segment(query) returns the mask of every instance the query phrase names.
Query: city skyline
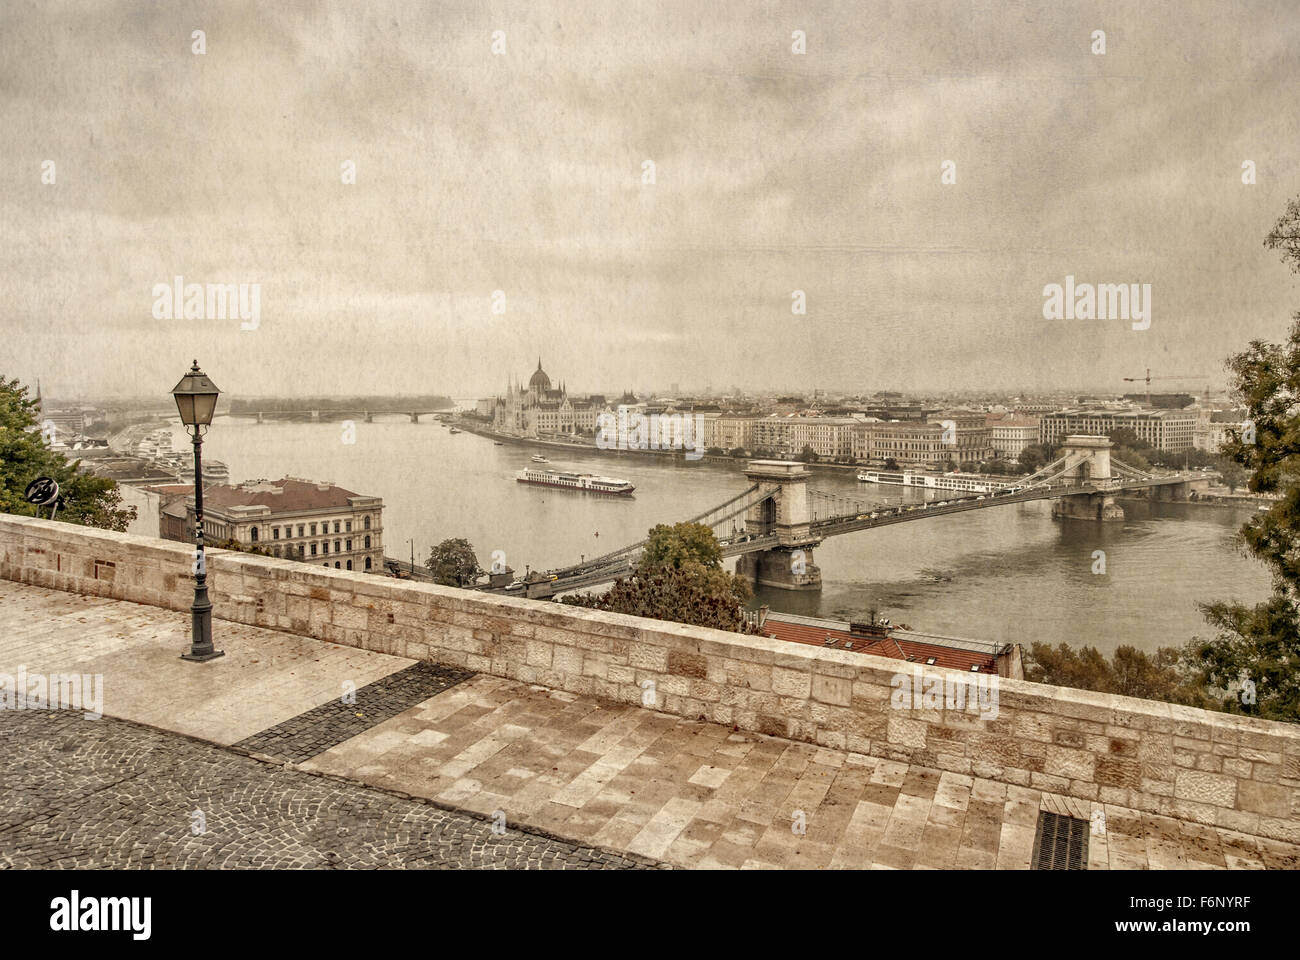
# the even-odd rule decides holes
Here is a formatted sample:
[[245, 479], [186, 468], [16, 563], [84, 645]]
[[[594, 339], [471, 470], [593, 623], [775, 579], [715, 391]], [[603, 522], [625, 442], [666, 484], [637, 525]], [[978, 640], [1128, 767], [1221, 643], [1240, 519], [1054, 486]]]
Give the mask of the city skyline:
[[[1296, 118], [1283, 112], [1297, 27], [1280, 2], [1224, 14], [1206, 3], [1147, 7], [1141, 23], [1087, 3], [1004, 18], [1004, 7], [928, 2], [901, 9], [844, 4], [795, 13], [772, 4], [658, 5], [654, 10], [616, 11], [599, 4], [301, 11], [240, 6], [194, 14], [133, 1], [86, 10], [70, 4], [0, 11], [5, 77], [0, 157], [12, 176], [1, 201], [14, 246], [0, 273], [11, 300], [6, 375], [42, 381], [49, 394], [139, 395], [142, 382], [167, 387], [195, 354], [230, 395], [375, 392], [477, 394], [530, 367], [541, 345], [556, 370], [592, 371], [592, 384], [738, 384], [748, 392], [787, 388], [1028, 391], [1124, 389], [1123, 376], [1193, 375], [1178, 391], [1222, 383], [1222, 362], [1253, 339], [1283, 336], [1295, 280], [1261, 242], [1287, 199], [1286, 172], [1296, 164]], [[1151, 285], [1151, 322], [1043, 319], [1045, 286], [1078, 283]], [[192, 284], [260, 284], [260, 316], [252, 323], [158, 310], [157, 288]], [[793, 292], [804, 291], [806, 314], [791, 313]]]

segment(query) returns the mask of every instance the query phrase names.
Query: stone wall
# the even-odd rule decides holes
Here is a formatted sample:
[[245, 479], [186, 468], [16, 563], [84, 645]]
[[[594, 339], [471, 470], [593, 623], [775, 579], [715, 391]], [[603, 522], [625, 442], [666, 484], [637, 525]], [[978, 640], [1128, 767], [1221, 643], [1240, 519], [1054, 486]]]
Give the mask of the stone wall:
[[[211, 551], [207, 562], [217, 617], [277, 629], [365, 649], [440, 662], [560, 690], [647, 705], [673, 714], [1078, 797], [1300, 843], [1300, 727], [995, 677], [996, 713], [900, 704], [900, 685], [919, 676], [960, 685], [971, 676], [916, 664], [514, 598], [490, 595], [223, 551]], [[191, 551], [186, 545], [0, 514], [0, 578], [187, 611], [192, 598]], [[220, 622], [213, 631], [220, 647]]]

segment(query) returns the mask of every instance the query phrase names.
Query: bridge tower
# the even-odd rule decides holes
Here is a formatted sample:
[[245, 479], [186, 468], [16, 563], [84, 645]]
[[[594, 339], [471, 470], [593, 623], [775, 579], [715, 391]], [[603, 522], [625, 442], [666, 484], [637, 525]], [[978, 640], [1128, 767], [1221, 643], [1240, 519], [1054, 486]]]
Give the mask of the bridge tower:
[[804, 464], [788, 461], [756, 460], [749, 463], [745, 476], [759, 487], [759, 491], [770, 495], [752, 505], [745, 517], [746, 531], [751, 537], [777, 535], [779, 545], [764, 551], [744, 554], [738, 560], [737, 573], [763, 585], [790, 590], [820, 590], [821, 574], [813, 559], [813, 549], [820, 541], [810, 535], [811, 516], [807, 486], [810, 473]]
[[408, 415], [411, 423], [418, 423], [420, 414], [417, 412], [409, 412]]
[[264, 415], [262, 410], [258, 410], [256, 416], [256, 421], [258, 424], [262, 424]]
[[[1073, 435], [1066, 438], [1064, 446], [1064, 467], [1066, 471], [1062, 478], [1074, 484], [1082, 486], [1108, 482], [1112, 479], [1110, 456], [1112, 442], [1105, 436]], [[1090, 492], [1062, 496], [1053, 502], [1052, 518], [1090, 519], [1108, 521], [1125, 519], [1123, 508], [1115, 502], [1113, 494], [1099, 492]]]
[[368, 410], [364, 410], [364, 422], [369, 423], [373, 423], [373, 414]]
[[320, 413], [319, 409], [312, 409], [310, 412], [312, 422], [319, 422], [320, 418]]

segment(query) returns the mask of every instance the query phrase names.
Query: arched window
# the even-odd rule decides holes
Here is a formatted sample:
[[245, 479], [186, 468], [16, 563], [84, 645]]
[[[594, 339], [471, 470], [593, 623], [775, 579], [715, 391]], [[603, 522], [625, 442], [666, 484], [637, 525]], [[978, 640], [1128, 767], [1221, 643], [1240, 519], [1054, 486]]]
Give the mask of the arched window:
[[364, 540], [364, 545], [367, 550], [371, 548], [371, 539], [369, 535], [367, 535]]
[[371, 529], [371, 517], [368, 515], [363, 518], [363, 529], [367, 530]]
[[346, 570], [353, 570], [353, 562], [350, 558], [346, 562]]
[[372, 567], [372, 562], [371, 557], [367, 556], [365, 559], [365, 570], [369, 571]]
[[257, 543], [259, 538], [259, 532], [257, 527], [253, 526], [251, 529], [251, 542]]

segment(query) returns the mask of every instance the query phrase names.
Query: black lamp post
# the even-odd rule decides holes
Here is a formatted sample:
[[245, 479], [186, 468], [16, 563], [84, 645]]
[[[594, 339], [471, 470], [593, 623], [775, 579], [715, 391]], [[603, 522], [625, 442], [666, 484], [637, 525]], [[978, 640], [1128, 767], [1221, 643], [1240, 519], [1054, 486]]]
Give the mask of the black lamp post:
[[202, 437], [211, 423], [219, 391], [209, 378], [201, 372], [195, 360], [191, 369], [172, 391], [183, 423], [193, 440], [194, 455], [195, 527], [196, 546], [194, 567], [195, 577], [195, 595], [192, 607], [192, 645], [188, 653], [182, 653], [182, 659], [203, 662], [223, 656], [225, 652], [214, 650], [211, 624], [212, 606], [207, 593], [204, 544], [203, 491], [201, 468], [201, 447]]

